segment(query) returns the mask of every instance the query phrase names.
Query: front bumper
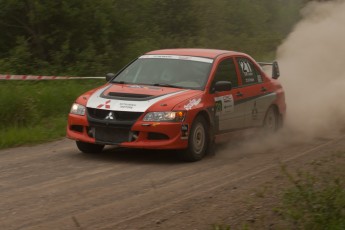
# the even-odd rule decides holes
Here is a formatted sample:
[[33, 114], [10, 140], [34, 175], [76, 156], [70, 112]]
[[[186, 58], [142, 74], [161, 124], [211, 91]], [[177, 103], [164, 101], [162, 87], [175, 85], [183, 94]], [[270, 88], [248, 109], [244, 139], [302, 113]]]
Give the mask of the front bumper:
[[188, 124], [177, 122], [145, 122], [139, 119], [131, 124], [112, 124], [106, 121], [99, 121], [97, 122], [89, 121], [86, 116], [82, 116], [71, 114], [68, 116], [67, 137], [74, 140], [85, 142], [110, 145], [116, 145], [120, 147], [152, 149], [182, 149], [187, 148], [188, 144], [186, 133], [188, 134], [188, 130], [185, 130]]

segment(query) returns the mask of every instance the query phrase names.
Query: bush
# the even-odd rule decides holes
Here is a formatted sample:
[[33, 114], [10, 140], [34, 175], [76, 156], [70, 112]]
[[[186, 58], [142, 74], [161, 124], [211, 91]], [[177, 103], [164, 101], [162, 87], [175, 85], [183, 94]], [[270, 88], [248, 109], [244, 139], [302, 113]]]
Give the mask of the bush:
[[[283, 200], [283, 204], [280, 211], [284, 218], [292, 222], [295, 228], [299, 229], [332, 230], [345, 229], [345, 192], [344, 175], [339, 175], [335, 172], [329, 172], [329, 168], [326, 172], [312, 174], [310, 173], [303, 173], [299, 172], [296, 177], [289, 173], [284, 169], [284, 173], [288, 176], [289, 180], [293, 183], [293, 187], [285, 192]], [[338, 169], [342, 171], [344, 169]]]

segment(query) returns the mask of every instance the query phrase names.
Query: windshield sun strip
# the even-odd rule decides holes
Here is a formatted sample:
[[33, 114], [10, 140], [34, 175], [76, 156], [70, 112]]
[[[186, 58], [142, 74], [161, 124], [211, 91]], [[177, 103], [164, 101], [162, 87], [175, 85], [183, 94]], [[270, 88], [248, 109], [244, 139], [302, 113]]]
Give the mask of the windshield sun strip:
[[209, 63], [213, 63], [213, 59], [201, 57], [190, 56], [172, 55], [143, 55], [138, 58], [140, 59], [150, 58], [163, 59], [167, 59], [180, 60], [193, 61]]

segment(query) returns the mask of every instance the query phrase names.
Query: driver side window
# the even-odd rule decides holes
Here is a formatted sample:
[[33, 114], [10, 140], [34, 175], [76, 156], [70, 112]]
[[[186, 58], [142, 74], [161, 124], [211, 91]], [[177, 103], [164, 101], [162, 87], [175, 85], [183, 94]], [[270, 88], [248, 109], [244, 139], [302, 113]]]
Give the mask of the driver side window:
[[213, 84], [214, 86], [216, 82], [221, 81], [230, 81], [232, 85], [232, 88], [234, 88], [238, 87], [238, 79], [234, 62], [232, 58], [230, 58], [224, 60], [219, 63], [214, 77]]

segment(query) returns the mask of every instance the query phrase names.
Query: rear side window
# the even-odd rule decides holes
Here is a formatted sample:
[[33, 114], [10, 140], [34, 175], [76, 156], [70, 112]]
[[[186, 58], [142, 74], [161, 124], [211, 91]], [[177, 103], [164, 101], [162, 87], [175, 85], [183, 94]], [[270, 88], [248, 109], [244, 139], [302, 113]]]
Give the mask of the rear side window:
[[234, 62], [232, 58], [230, 59], [226, 59], [220, 62], [218, 65], [215, 75], [213, 83], [214, 84], [219, 81], [229, 81], [232, 83], [232, 87], [238, 87], [238, 79]]
[[256, 69], [254, 65], [249, 59], [245, 58], [236, 58], [236, 59], [238, 63], [241, 74], [242, 80], [243, 85], [247, 85], [260, 83], [263, 81], [260, 72]]

